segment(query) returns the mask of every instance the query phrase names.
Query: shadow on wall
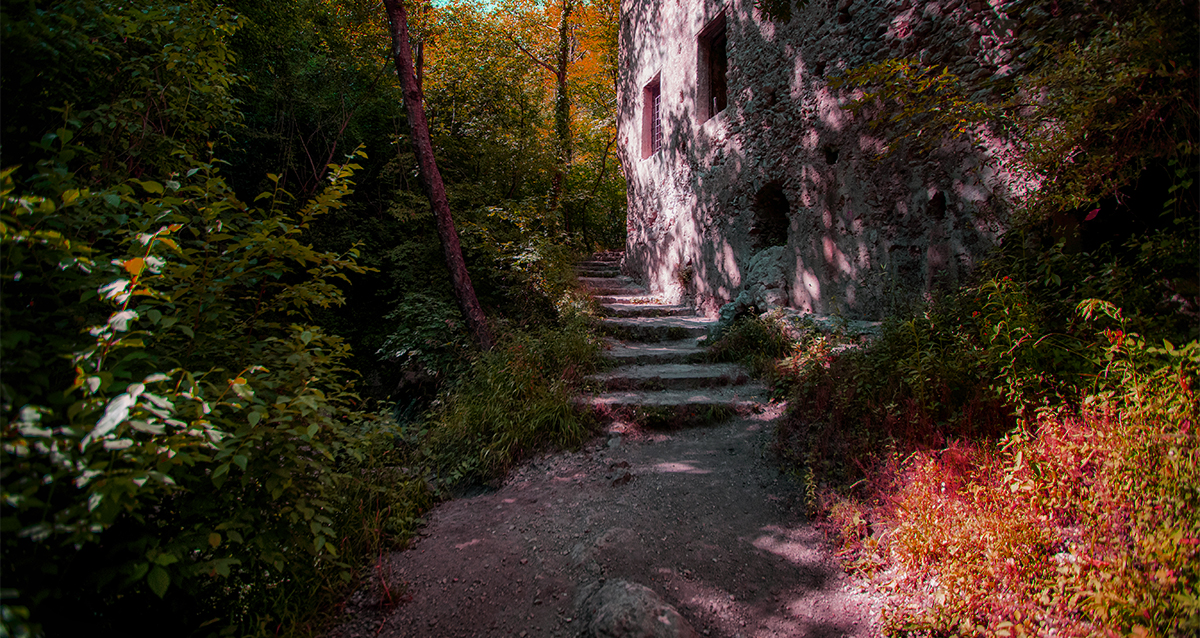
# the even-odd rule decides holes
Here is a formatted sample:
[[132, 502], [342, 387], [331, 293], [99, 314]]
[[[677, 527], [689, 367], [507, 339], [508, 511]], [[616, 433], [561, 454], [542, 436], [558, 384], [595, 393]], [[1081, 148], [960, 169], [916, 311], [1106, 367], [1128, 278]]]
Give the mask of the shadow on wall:
[[[710, 117], [703, 88], [705, 29], [721, 11], [721, 5], [711, 1], [680, 6], [649, 1], [623, 3], [620, 119], [629, 187], [627, 270], [656, 291], [677, 299], [686, 298], [709, 314], [747, 290], [784, 290], [788, 305], [818, 313], [845, 313], [848, 317], [877, 318], [909, 301], [958, 284], [975, 259], [995, 243], [1003, 229], [1002, 204], [1011, 198], [1013, 177], [999, 165], [1001, 145], [946, 144], [931, 154], [902, 149], [877, 161], [886, 139], [842, 107], [852, 96], [829, 89], [826, 75], [885, 58], [910, 55], [946, 65], [958, 73], [1000, 73], [993, 60], [1004, 43], [993, 34], [1006, 28], [990, 7], [975, 10], [960, 2], [900, 3], [839, 2], [836, 7], [812, 2], [785, 26], [761, 22], [751, 0], [731, 0], [724, 8], [727, 108]], [[661, 150], [644, 159], [628, 151], [639, 138], [638, 82], [653, 72], [662, 78]], [[689, 280], [677, 276], [681, 269], [693, 273]]]

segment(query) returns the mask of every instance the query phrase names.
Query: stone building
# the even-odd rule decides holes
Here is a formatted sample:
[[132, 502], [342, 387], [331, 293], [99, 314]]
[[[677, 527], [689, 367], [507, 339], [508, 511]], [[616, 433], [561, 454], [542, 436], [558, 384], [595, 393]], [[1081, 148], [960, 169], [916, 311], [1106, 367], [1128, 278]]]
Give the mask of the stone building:
[[946, 144], [925, 154], [895, 153], [881, 161], [875, 158], [887, 141], [844, 107], [854, 94], [830, 89], [827, 78], [843, 70], [890, 57], [910, 57], [941, 65], [967, 78], [1003, 77], [1012, 73], [1012, 27], [991, 5], [977, 0], [809, 0], [785, 25], [763, 19], [751, 0], [623, 0], [620, 37], [622, 60], [618, 91], [619, 152], [629, 184], [628, 235], [624, 271], [672, 301], [686, 300], [710, 316], [730, 301], [762, 308], [781, 304], [809, 312], [867, 319], [883, 317], [896, 303], [956, 285], [984, 251], [995, 244], [1004, 229], [1006, 204], [1019, 193], [1020, 181], [997, 161], [999, 145]]

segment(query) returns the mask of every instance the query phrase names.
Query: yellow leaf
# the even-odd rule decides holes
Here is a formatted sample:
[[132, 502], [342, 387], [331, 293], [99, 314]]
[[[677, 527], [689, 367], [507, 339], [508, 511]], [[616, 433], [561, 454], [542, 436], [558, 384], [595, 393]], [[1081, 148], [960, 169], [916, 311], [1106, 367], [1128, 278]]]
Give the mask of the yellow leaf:
[[135, 276], [139, 275], [144, 270], [145, 264], [144, 258], [138, 257], [125, 261], [123, 265], [126, 271]]
[[243, 385], [247, 383], [246, 379], [243, 377], [239, 377], [234, 380], [233, 380], [232, 384], [237, 385]]
[[222, 539], [220, 534], [213, 532], [208, 537], [208, 542], [213, 548], [217, 548], [220, 544]]

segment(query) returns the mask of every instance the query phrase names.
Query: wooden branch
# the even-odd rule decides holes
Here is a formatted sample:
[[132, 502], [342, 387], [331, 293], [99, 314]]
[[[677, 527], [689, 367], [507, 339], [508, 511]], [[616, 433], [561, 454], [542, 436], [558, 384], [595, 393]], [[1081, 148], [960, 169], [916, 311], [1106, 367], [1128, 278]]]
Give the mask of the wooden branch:
[[561, 81], [561, 77], [559, 72], [556, 68], [540, 59], [534, 54], [524, 47], [516, 38], [509, 34], [508, 38], [516, 47], [533, 61], [547, 70], [552, 73], [555, 77]]

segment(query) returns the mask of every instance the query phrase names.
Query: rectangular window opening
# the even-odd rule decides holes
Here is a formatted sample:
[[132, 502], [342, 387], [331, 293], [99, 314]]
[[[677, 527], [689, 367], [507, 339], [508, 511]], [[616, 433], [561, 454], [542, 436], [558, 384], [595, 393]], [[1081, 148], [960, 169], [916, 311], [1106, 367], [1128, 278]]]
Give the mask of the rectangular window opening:
[[642, 157], [644, 159], [660, 151], [662, 144], [662, 104], [660, 82], [659, 75], [643, 88]]
[[698, 83], [698, 110], [702, 121], [706, 121], [725, 109], [727, 105], [727, 77], [728, 63], [726, 18], [723, 12], [708, 24], [698, 35], [698, 67], [697, 71]]

